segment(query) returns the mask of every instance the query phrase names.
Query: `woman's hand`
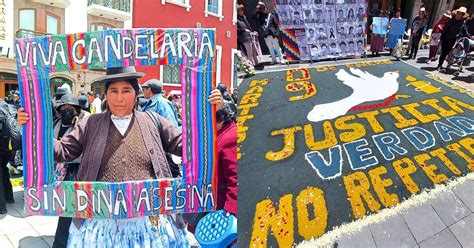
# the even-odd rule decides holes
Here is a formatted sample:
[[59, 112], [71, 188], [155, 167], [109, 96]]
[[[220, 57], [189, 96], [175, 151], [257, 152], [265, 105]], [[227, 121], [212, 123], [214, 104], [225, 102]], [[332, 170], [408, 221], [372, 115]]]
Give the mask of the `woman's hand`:
[[214, 89], [209, 97], [209, 102], [212, 104], [216, 105], [216, 108], [219, 109], [221, 108], [222, 104], [222, 95], [219, 89]]
[[19, 108], [17, 113], [17, 117], [18, 125], [21, 127], [29, 121], [29, 117], [27, 113], [25, 112], [23, 108]]

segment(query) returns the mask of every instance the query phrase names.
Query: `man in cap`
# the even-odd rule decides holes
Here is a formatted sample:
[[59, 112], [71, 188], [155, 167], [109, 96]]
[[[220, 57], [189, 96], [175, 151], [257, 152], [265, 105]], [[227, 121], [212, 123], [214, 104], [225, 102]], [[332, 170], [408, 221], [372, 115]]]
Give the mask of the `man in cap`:
[[265, 4], [262, 2], [258, 2], [256, 9], [256, 18], [259, 28], [258, 30], [260, 35], [264, 38], [267, 47], [268, 47], [273, 63], [277, 63], [277, 56], [280, 63], [284, 63], [278, 39], [280, 32], [277, 19], [275, 13], [268, 13]]
[[157, 113], [164, 118], [171, 122], [172, 126], [178, 127], [178, 118], [176, 110], [173, 104], [163, 96], [163, 85], [161, 81], [157, 79], [149, 79], [146, 83], [142, 85], [143, 93], [145, 99], [148, 99], [148, 101], [142, 110], [144, 112], [153, 111]]

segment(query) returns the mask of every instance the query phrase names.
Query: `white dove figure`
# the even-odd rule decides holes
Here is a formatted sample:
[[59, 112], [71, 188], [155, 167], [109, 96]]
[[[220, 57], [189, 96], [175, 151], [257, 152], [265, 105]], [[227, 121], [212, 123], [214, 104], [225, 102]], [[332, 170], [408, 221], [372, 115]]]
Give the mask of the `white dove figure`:
[[377, 77], [365, 71], [358, 69], [350, 68], [350, 72], [355, 75], [352, 75], [342, 68], [334, 75], [345, 84], [353, 89], [353, 93], [349, 96], [343, 99], [333, 102], [315, 105], [312, 110], [308, 113], [307, 118], [309, 121], [314, 122], [333, 119], [346, 114], [351, 108], [365, 102], [376, 101], [385, 99], [397, 93], [399, 86], [397, 80], [399, 76], [399, 72], [386, 72], [382, 78]]

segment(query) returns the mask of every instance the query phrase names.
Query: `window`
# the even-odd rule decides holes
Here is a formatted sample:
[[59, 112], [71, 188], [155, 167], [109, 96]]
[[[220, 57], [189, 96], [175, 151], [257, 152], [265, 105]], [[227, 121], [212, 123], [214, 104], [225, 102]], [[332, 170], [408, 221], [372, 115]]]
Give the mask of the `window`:
[[167, 3], [173, 4], [179, 6], [186, 8], [187, 11], [190, 11], [191, 6], [190, 4], [190, 0], [161, 0], [161, 2], [163, 5]]
[[233, 20], [232, 18], [233, 25], [236, 25], [237, 21], [237, 0], [234, 0], [233, 5], [234, 6], [233, 11]]
[[206, 4], [205, 15], [207, 17], [209, 15], [213, 16], [218, 17], [221, 22], [223, 18], [222, 13], [222, 0], [206, 0]]
[[160, 78], [164, 85], [165, 84], [180, 85], [181, 83], [181, 69], [179, 64], [171, 64], [167, 65], [161, 65], [160, 70]]
[[112, 29], [117, 28], [113, 26], [108, 24], [102, 23], [91, 23], [89, 31], [101, 31], [109, 29]]
[[35, 21], [35, 10], [33, 9], [24, 9], [19, 11], [19, 28], [28, 30], [35, 31], [36, 28], [35, 27], [36, 22]]
[[47, 15], [46, 19], [46, 23], [47, 27], [46, 28], [46, 32], [49, 34], [58, 34], [59, 30], [59, 23], [58, 18], [50, 15]]

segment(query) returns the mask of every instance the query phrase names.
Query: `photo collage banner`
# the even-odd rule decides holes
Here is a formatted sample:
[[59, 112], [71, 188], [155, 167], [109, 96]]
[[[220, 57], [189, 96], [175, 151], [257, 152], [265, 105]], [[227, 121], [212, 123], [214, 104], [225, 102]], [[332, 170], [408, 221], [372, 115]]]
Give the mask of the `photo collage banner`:
[[366, 37], [366, 17], [367, 5], [366, 0], [275, 0], [275, 8], [280, 20], [281, 37], [284, 45], [288, 60], [292, 61], [305, 60], [319, 60], [333, 58], [341, 58], [359, 56], [364, 54], [364, 50]]

